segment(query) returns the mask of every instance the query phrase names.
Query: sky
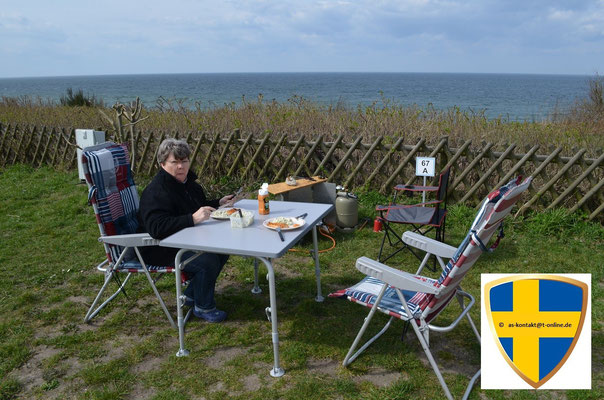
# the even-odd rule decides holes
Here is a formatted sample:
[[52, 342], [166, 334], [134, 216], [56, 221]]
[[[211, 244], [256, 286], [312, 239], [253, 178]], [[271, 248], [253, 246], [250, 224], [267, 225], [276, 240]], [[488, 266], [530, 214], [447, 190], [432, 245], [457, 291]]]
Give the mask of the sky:
[[122, 74], [232, 72], [445, 72], [603, 75], [604, 67], [604, 0], [449, 0], [359, 0], [355, 1], [279, 0], [238, 1], [224, 0], [0, 0], [0, 77], [60, 76]]

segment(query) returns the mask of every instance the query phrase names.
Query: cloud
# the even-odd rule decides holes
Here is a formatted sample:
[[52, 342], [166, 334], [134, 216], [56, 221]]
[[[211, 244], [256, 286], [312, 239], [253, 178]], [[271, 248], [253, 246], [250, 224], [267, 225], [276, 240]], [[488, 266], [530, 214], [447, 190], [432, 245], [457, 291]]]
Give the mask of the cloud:
[[541, 70], [555, 72], [554, 54], [566, 66], [557, 72], [588, 73], [604, 63], [601, 49], [604, 45], [604, 1], [520, 0], [505, 1], [485, 0], [452, 1], [438, 0], [360, 0], [353, 1], [301, 0], [226, 0], [120, 1], [87, 2], [65, 0], [57, 2], [35, 1], [8, 2], [0, 15], [0, 57], [21, 56], [23, 68], [0, 65], [0, 76], [40, 73], [45, 67], [30, 67], [43, 57], [56, 62], [57, 67], [47, 66], [48, 73], [73, 74], [169, 72], [348, 70], [430, 70], [439, 64], [442, 71], [493, 72], [537, 72], [532, 57], [548, 56]]

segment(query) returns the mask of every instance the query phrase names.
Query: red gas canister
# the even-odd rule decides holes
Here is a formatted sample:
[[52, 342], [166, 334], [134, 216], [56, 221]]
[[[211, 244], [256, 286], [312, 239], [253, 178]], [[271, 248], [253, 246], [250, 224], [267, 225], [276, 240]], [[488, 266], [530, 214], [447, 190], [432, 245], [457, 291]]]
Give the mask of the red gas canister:
[[373, 231], [376, 232], [381, 232], [382, 230], [382, 222], [380, 218], [376, 218], [374, 221]]

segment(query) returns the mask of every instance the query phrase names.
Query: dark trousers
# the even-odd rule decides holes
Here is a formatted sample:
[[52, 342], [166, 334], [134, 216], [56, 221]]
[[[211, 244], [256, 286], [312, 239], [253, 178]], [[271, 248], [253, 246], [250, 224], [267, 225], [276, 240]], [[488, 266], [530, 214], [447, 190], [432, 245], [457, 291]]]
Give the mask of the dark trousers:
[[[228, 255], [209, 253], [203, 253], [184, 267], [183, 271], [185, 271], [191, 280], [184, 293], [189, 298], [194, 299], [196, 308], [203, 312], [211, 311], [216, 308], [216, 304], [214, 296], [216, 281], [223, 267], [226, 263], [229, 257]], [[182, 258], [184, 260], [195, 253], [191, 252], [186, 252]]]

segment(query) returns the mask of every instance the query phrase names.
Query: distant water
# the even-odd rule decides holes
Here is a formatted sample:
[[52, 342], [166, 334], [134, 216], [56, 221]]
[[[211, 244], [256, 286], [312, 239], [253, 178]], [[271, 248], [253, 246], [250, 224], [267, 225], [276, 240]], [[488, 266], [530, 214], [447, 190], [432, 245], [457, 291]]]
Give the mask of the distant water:
[[435, 73], [209, 73], [201, 74], [118, 75], [28, 78], [0, 78], [0, 96], [15, 97], [25, 95], [56, 101], [65, 94], [67, 88], [81, 89], [86, 93], [103, 99], [108, 106], [118, 101], [129, 102], [139, 96], [147, 108], [155, 106], [158, 98], [175, 99], [185, 99], [185, 104], [191, 106], [197, 102], [204, 107], [219, 107], [230, 103], [241, 104], [244, 95], [247, 101], [255, 101], [261, 93], [265, 101], [277, 100], [284, 103], [296, 95], [323, 105], [366, 106], [376, 102], [381, 106], [383, 98], [398, 105], [416, 105], [423, 108], [430, 104], [438, 109], [447, 109], [456, 106], [465, 111], [484, 112], [490, 118], [502, 117], [518, 121], [540, 121], [549, 117], [553, 111], [565, 112], [576, 100], [587, 98], [590, 76], [507, 74]]

